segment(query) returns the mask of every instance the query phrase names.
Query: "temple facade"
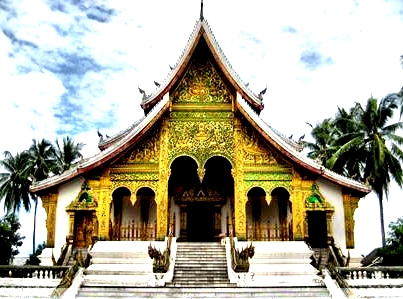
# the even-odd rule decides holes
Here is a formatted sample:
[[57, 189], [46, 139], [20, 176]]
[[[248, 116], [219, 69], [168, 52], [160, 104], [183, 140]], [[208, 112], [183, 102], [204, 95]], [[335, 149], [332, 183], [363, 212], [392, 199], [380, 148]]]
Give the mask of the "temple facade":
[[303, 155], [301, 144], [286, 137], [264, 122], [259, 116], [262, 109], [264, 91], [258, 94], [253, 93], [234, 71], [217, 43], [206, 21], [201, 15], [183, 53], [165, 81], [149, 96], [143, 90], [141, 107], [144, 111], [144, 117], [116, 135], [100, 140], [98, 154], [91, 158], [83, 160], [66, 172], [35, 184], [31, 190], [40, 196], [47, 215], [47, 245], [58, 250], [68, 241], [76, 247], [86, 247], [97, 240], [162, 240], [169, 234], [184, 242], [202, 241], [209, 242], [217, 241], [223, 236], [236, 236], [238, 240], [273, 241], [305, 240], [313, 247], [325, 247], [333, 240], [341, 249], [354, 248], [354, 213], [360, 199], [371, 191], [367, 186], [332, 172]]

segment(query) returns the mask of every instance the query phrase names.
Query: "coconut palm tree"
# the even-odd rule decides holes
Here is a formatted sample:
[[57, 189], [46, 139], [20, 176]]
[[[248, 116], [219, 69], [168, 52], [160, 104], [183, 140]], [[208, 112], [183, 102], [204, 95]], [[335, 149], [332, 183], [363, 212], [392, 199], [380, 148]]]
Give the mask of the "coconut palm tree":
[[31, 206], [29, 188], [32, 181], [30, 177], [30, 171], [31, 167], [29, 155], [27, 151], [18, 153], [14, 156], [8, 151], [4, 151], [4, 160], [0, 160], [0, 166], [2, 166], [6, 172], [0, 174], [0, 200], [4, 200], [4, 208], [7, 214], [17, 214], [22, 206], [27, 211], [29, 211]]
[[399, 129], [403, 129], [403, 122], [391, 123], [394, 112], [399, 107], [396, 99], [392, 97], [386, 97], [379, 102], [376, 98], [370, 97], [367, 102], [365, 108], [358, 104], [353, 108], [355, 110], [349, 115], [340, 115], [337, 121], [339, 126], [344, 125], [350, 127], [350, 130], [339, 137], [337, 141], [339, 148], [328, 161], [328, 166], [332, 169], [341, 173], [355, 174], [356, 178], [370, 185], [376, 194], [379, 200], [382, 242], [383, 246], [386, 246], [383, 207], [383, 202], [384, 196], [388, 197], [389, 184], [393, 179], [401, 188], [403, 183], [403, 171], [400, 162], [403, 162], [403, 153], [400, 147], [403, 143], [403, 138], [397, 134]]
[[[34, 181], [40, 181], [45, 179], [57, 171], [57, 161], [55, 148], [51, 142], [45, 139], [40, 140], [42, 141], [36, 141], [34, 138], [30, 147], [28, 151], [30, 162], [30, 174]], [[36, 216], [37, 212], [38, 198], [35, 194], [31, 194], [31, 198], [34, 203], [34, 213], [33, 236], [33, 254], [36, 249], [35, 238], [36, 240]]]
[[311, 135], [315, 142], [304, 142], [303, 144], [304, 148], [308, 149], [307, 156], [312, 159], [325, 166], [335, 150], [334, 149], [333, 145], [335, 138], [335, 128], [333, 119], [328, 118], [319, 123], [314, 127], [311, 123], [306, 123], [312, 128]]
[[73, 164], [78, 160], [83, 158], [81, 151], [84, 146], [84, 144], [80, 142], [76, 144], [73, 139], [68, 136], [63, 138], [63, 143], [61, 147], [57, 138], [55, 142], [56, 146], [56, 153], [58, 168], [58, 172], [60, 173], [70, 169]]

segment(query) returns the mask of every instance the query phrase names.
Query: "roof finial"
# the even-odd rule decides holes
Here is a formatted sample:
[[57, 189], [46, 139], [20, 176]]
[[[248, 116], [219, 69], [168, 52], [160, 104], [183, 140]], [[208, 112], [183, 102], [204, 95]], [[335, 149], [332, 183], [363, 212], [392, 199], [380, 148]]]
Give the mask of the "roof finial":
[[204, 18], [203, 13], [203, 0], [201, 0], [201, 6], [200, 15], [200, 19], [202, 22]]

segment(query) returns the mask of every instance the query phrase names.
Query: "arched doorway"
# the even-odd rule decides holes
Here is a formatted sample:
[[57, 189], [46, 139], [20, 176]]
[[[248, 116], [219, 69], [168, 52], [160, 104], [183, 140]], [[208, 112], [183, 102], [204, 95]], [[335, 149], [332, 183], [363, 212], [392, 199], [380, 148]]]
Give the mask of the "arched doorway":
[[136, 216], [138, 212], [138, 217], [135, 217], [136, 239], [147, 240], [154, 240], [156, 237], [156, 209], [155, 194], [152, 188], [144, 187], [139, 189], [136, 195], [137, 200], [134, 207]]
[[112, 194], [112, 199], [110, 213], [111, 213], [110, 217], [111, 221], [110, 226], [110, 240], [154, 240], [156, 236], [156, 211], [155, 194], [153, 190], [147, 187], [140, 188], [136, 194], [136, 199], [132, 198], [130, 190], [125, 187], [118, 187]]
[[248, 240], [257, 240], [262, 241], [279, 240], [283, 241], [292, 240], [292, 208], [291, 203], [289, 200], [289, 194], [287, 190], [283, 188], [276, 188], [272, 191], [271, 196], [270, 205], [267, 204], [266, 193], [261, 187], [254, 187], [247, 193], [248, 199], [246, 205], [247, 227], [247, 236]]
[[230, 211], [233, 202], [234, 184], [231, 174], [231, 163], [225, 158], [216, 156], [209, 159], [205, 164], [205, 169], [199, 168], [194, 159], [186, 156], [182, 156], [174, 160], [171, 166], [171, 173], [168, 190], [170, 201], [170, 219], [175, 219], [179, 214], [178, 225], [179, 229], [174, 229], [179, 241], [202, 242], [209, 242], [218, 240], [221, 233], [227, 233], [227, 225], [226, 220], [232, 215]]

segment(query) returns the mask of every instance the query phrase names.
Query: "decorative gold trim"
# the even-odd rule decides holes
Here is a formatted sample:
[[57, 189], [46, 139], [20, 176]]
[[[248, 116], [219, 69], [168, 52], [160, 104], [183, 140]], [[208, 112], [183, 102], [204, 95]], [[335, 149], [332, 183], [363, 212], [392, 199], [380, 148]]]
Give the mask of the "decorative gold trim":
[[354, 216], [355, 210], [357, 209], [360, 198], [359, 197], [355, 197], [350, 194], [343, 194], [343, 198], [344, 218], [345, 226], [346, 248], [348, 249], [352, 249], [355, 247], [354, 232], [355, 223]]
[[42, 204], [44, 209], [45, 209], [47, 216], [46, 220], [47, 236], [47, 247], [54, 247], [55, 243], [55, 231], [56, 213], [58, 197], [58, 193], [49, 193], [49, 194], [41, 196]]

